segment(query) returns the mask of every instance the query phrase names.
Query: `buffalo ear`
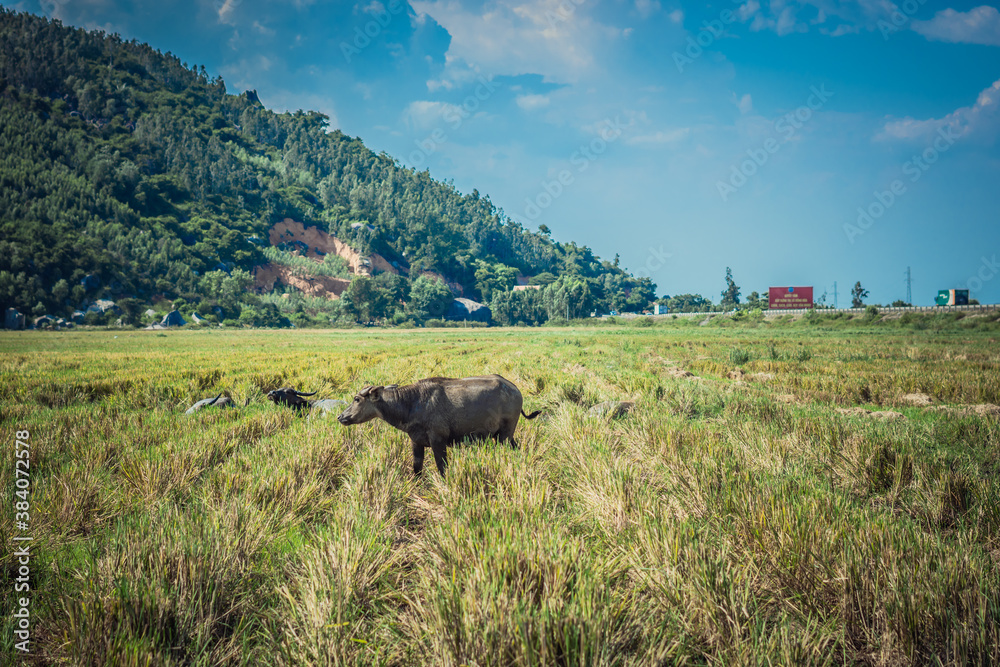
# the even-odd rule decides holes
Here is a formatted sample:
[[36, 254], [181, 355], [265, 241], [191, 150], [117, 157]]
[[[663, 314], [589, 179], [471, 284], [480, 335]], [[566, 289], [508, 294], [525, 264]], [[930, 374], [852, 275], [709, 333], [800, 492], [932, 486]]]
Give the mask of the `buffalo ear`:
[[382, 401], [382, 392], [385, 387], [379, 386], [375, 387], [371, 387], [370, 396], [373, 401]]

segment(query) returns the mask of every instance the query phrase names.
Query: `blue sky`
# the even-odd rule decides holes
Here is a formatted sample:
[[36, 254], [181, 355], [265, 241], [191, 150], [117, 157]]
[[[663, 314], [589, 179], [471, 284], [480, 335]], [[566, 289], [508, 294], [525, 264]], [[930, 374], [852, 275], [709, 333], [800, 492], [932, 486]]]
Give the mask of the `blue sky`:
[[665, 0], [374, 0], [350, 1], [185, 0], [163, 3], [146, 0], [42, 0], [8, 5], [143, 41], [224, 77], [231, 93], [253, 87], [267, 107], [277, 110], [314, 109], [330, 115], [331, 125], [440, 179], [451, 179], [463, 193], [476, 188], [530, 229], [545, 223], [558, 240], [575, 240], [657, 282], [659, 294], [699, 292], [718, 301], [727, 265], [745, 294], [774, 285], [814, 285], [818, 296], [838, 284], [840, 306], [849, 303], [848, 290], [858, 279], [871, 292], [870, 303], [905, 298], [904, 271], [912, 266], [914, 303], [929, 305], [938, 289], [968, 287], [981, 302], [1000, 302], [1000, 146], [1000, 13], [995, 6], [972, 3], [871, 0], [752, 1], [693, 3]]

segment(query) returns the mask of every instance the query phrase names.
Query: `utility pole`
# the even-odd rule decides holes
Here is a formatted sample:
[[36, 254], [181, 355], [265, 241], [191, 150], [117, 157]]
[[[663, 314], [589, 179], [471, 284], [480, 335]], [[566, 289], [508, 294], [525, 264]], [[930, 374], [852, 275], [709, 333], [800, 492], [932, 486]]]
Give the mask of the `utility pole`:
[[838, 304], [837, 299], [838, 295], [837, 288], [837, 282], [835, 281], [833, 285], [834, 305], [834, 309], [838, 309]]
[[911, 287], [912, 282], [911, 267], [908, 266], [906, 273], [906, 283], [907, 287], [906, 296], [906, 300], [907, 304], [912, 304]]

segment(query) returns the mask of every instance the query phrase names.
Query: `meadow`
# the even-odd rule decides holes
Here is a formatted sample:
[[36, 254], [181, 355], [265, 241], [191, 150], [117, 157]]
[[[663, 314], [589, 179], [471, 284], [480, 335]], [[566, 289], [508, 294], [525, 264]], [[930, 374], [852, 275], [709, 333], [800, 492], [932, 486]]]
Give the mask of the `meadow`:
[[[708, 327], [660, 325], [523, 329], [292, 331], [89, 331], [0, 333], [0, 479], [4, 507], [0, 512], [0, 657], [21, 663], [14, 646], [15, 521], [15, 439], [18, 431], [30, 433], [31, 650], [24, 664], [125, 665], [875, 665], [1000, 664], [1000, 418], [962, 406], [1000, 403], [1000, 334], [991, 328]], [[285, 384], [346, 401], [365, 384], [407, 383], [423, 377], [499, 373], [521, 387], [527, 411], [543, 409], [543, 417], [518, 425], [519, 449], [475, 442], [452, 449], [444, 478], [430, 466], [414, 480], [408, 438], [381, 422], [346, 428], [332, 418], [308, 418], [267, 402], [263, 392]], [[182, 414], [195, 400], [227, 392], [245, 408]], [[606, 400], [635, 402], [625, 415], [590, 410]], [[909, 405], [908, 394], [928, 394], [931, 406]]]

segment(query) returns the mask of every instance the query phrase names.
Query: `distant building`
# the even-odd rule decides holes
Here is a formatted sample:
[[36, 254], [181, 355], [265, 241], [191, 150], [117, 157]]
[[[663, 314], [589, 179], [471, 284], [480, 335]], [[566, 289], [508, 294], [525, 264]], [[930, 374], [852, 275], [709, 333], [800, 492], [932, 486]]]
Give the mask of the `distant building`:
[[542, 285], [517, 285], [513, 287], [513, 291], [522, 291], [532, 289], [537, 290], [542, 289]]
[[665, 305], [655, 304], [653, 307], [653, 315], [663, 315], [668, 314], [669, 308]]

